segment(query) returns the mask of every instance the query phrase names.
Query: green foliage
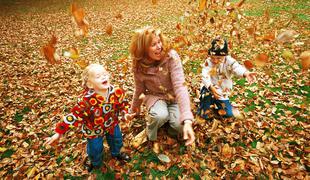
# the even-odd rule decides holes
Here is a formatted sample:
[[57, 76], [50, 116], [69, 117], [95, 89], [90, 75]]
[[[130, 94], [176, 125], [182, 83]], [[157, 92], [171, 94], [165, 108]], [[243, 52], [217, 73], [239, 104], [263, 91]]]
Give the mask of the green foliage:
[[252, 148], [256, 148], [257, 144], [257, 142], [259, 141], [255, 140], [251, 142], [251, 146]]
[[5, 158], [9, 158], [13, 155], [15, 151], [13, 149], [9, 149], [5, 151], [1, 154], [1, 159]]

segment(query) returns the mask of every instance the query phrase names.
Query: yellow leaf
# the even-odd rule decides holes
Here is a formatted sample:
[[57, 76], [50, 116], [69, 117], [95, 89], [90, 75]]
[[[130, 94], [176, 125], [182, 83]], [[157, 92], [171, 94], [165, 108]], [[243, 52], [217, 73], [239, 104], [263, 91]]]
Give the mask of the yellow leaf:
[[287, 61], [289, 61], [294, 60], [294, 56], [292, 52], [288, 50], [284, 50], [282, 53], [282, 57]]
[[134, 148], [137, 148], [142, 144], [147, 141], [146, 129], [145, 131], [145, 129], [142, 131], [132, 139], [131, 143]]
[[1, 147], [0, 148], [0, 152], [3, 152], [7, 150], [7, 148]]
[[232, 156], [232, 148], [227, 144], [225, 144], [222, 149], [222, 155], [226, 158], [231, 158]]
[[205, 8], [206, 4], [206, 0], [200, 0], [199, 3], [199, 11], [203, 11]]
[[79, 60], [75, 62], [77, 65], [83, 69], [85, 69], [89, 64], [89, 62], [85, 60]]
[[37, 168], [35, 166], [33, 167], [27, 171], [27, 176], [28, 178], [33, 177], [36, 172], [37, 172]]

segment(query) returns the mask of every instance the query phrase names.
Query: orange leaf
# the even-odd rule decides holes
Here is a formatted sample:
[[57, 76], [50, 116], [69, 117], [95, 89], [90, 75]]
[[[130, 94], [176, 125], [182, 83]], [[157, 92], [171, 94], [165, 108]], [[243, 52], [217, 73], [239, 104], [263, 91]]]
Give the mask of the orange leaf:
[[106, 32], [108, 35], [112, 35], [113, 29], [112, 25], [110, 23], [106, 28]]
[[241, 7], [245, 1], [246, 0], [243, 0], [239, 1], [236, 5], [237, 7]]
[[54, 64], [57, 62], [58, 58], [57, 59], [57, 54], [55, 53], [56, 49], [55, 47], [57, 40], [57, 39], [54, 34], [52, 37], [52, 38], [49, 43], [42, 48], [42, 51], [45, 57], [49, 63]]
[[257, 66], [263, 67], [264, 66], [268, 63], [268, 59], [269, 59], [268, 55], [267, 55], [263, 53], [261, 54], [259, 54], [255, 57], [254, 62]]
[[200, 0], [199, 3], [199, 11], [203, 11], [205, 8], [206, 4], [206, 0]]
[[179, 30], [181, 30], [181, 24], [179, 23], [177, 23], [176, 28]]
[[71, 6], [71, 12], [74, 18], [74, 19], [78, 26], [82, 31], [81, 33], [77, 33], [82, 35], [85, 36], [86, 36], [88, 32], [88, 24], [84, 18], [85, 18], [85, 12], [83, 8], [78, 8], [77, 4], [76, 3], [72, 3]]
[[301, 61], [302, 69], [305, 70], [309, 69], [310, 65], [310, 51], [304, 51], [300, 56]]
[[226, 115], [226, 111], [224, 109], [220, 109], [218, 112], [220, 116], [222, 116]]
[[157, 0], [152, 0], [152, 4], [155, 5], [157, 4]]
[[254, 66], [252, 62], [248, 60], [244, 61], [244, 66], [249, 70], [253, 68]]
[[263, 40], [268, 41], [273, 41], [275, 38], [275, 32], [270, 32], [270, 33], [265, 35], [263, 38]]

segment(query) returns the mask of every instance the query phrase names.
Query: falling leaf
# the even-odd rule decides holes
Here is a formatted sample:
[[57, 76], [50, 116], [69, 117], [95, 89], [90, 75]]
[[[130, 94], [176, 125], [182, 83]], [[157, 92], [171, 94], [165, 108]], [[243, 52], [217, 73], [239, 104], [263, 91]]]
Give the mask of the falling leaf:
[[199, 11], [203, 11], [205, 9], [206, 5], [206, 0], [199, 0]]
[[310, 51], [304, 51], [300, 56], [302, 69], [305, 70], [309, 69], [310, 65]]
[[168, 163], [171, 161], [169, 157], [167, 155], [163, 154], [160, 154], [157, 156], [159, 160], [163, 162]]
[[68, 57], [74, 59], [78, 59], [79, 57], [79, 52], [77, 48], [73, 47], [72, 49], [71, 47], [69, 51], [65, 51], [63, 55], [66, 57]]
[[244, 61], [244, 66], [249, 70], [253, 68], [254, 66], [252, 62], [248, 60]]
[[236, 5], [237, 7], [241, 7], [245, 1], [246, 0], [240, 0]]
[[279, 34], [276, 38], [276, 42], [280, 43], [284, 43], [293, 41], [298, 35], [298, 33], [296, 31], [292, 30], [287, 30]]
[[269, 57], [267, 57], [269, 56], [263, 53], [262, 53], [260, 54], [259, 54], [255, 57], [254, 62], [256, 66], [262, 67], [266, 65], [267, 65]]
[[85, 69], [89, 64], [89, 62], [85, 60], [81, 59], [83, 60], [79, 60], [75, 61], [76, 64], [83, 69]]
[[294, 56], [292, 52], [288, 50], [284, 50], [282, 53], [282, 57], [287, 61], [291, 61], [294, 60]]
[[45, 57], [49, 63], [53, 64], [57, 63], [57, 62], [59, 59], [59, 57], [56, 52], [56, 47], [55, 47], [57, 40], [57, 38], [53, 35], [49, 43], [42, 48], [42, 51]]
[[106, 32], [108, 35], [112, 35], [113, 29], [112, 25], [110, 24], [109, 25], [108, 24], [106, 28]]
[[81, 36], [80, 35], [86, 36], [88, 32], [88, 23], [85, 19], [85, 12], [83, 8], [79, 8], [75, 2], [73, 3], [72, 3], [70, 7], [71, 7], [71, 12], [74, 19], [77, 25], [77, 26], [81, 29], [77, 31], [76, 30], [75, 35]]
[[271, 32], [263, 36], [263, 40], [266, 41], [273, 41], [275, 38], [275, 32]]

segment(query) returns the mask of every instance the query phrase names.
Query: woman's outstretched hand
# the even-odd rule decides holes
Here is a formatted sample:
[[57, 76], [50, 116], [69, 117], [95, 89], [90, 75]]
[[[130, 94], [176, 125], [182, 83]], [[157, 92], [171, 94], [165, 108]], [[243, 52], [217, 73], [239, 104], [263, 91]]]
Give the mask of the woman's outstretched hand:
[[54, 136], [48, 137], [46, 138], [44, 143], [43, 146], [50, 145], [54, 142], [58, 140], [61, 136], [61, 134], [57, 133], [53, 135]]
[[195, 137], [194, 132], [192, 126], [192, 122], [190, 121], [188, 122], [187, 120], [185, 123], [184, 121], [183, 134], [183, 136], [184, 134], [183, 139], [186, 140], [185, 144], [186, 146], [190, 145], [195, 141]]

